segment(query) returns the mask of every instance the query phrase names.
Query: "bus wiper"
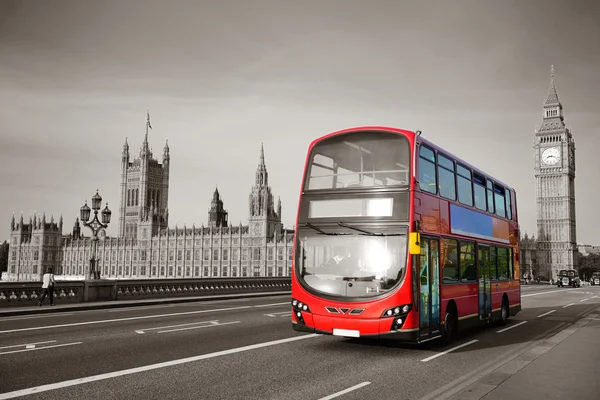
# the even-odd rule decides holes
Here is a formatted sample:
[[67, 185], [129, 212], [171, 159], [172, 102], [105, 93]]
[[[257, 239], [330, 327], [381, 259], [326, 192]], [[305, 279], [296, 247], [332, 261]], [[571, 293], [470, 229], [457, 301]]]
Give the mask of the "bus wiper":
[[370, 236], [383, 236], [383, 234], [379, 233], [378, 234], [358, 228], [345, 224], [341, 222], [338, 222], [338, 225], [342, 227], [348, 228], [356, 231], [361, 232]]
[[305, 226], [309, 227], [322, 234], [327, 235], [346, 235], [343, 233], [335, 233], [337, 232], [331, 233], [325, 232], [319, 228], [310, 223], [307, 222], [306, 224], [305, 222]]
[[397, 233], [386, 234], [380, 233], [376, 233], [368, 231], [342, 223], [343, 222], [338, 222], [338, 226], [345, 227], [350, 229], [355, 230], [369, 236], [378, 236], [382, 237], [393, 236], [402, 236], [405, 234]]

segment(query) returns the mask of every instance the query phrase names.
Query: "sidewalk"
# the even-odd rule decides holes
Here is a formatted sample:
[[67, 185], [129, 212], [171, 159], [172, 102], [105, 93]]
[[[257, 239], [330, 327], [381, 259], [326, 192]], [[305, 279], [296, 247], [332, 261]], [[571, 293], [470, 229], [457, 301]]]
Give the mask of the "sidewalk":
[[543, 399], [596, 400], [600, 398], [600, 306], [582, 319], [510, 361], [450, 398], [454, 400], [532, 400]]
[[184, 297], [130, 300], [120, 300], [108, 301], [88, 302], [65, 304], [58, 304], [51, 307], [46, 299], [43, 306], [24, 306], [0, 308], [0, 317], [5, 317], [25, 315], [88, 310], [108, 309], [115, 308], [132, 307], [161, 304], [169, 304], [235, 299], [239, 299], [261, 297], [268, 297], [284, 295], [289, 295], [291, 291], [279, 291], [275, 292], [242, 293], [238, 294], [208, 295]]

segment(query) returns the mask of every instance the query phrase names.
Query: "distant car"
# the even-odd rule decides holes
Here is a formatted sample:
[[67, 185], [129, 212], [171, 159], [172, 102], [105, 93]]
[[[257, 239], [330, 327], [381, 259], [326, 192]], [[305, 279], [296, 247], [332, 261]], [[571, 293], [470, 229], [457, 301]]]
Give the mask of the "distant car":
[[597, 285], [599, 285], [600, 287], [600, 272], [594, 272], [591, 277], [590, 282], [592, 286]]
[[560, 270], [557, 280], [557, 287], [570, 286], [577, 287], [581, 287], [580, 278], [575, 270]]

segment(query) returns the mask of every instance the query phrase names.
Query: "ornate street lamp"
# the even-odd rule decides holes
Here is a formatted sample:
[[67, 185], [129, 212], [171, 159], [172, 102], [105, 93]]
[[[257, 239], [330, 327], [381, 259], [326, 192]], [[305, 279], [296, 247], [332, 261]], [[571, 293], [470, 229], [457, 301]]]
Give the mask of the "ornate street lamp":
[[[94, 279], [100, 279], [100, 271], [97, 267], [97, 260], [98, 262], [97, 252], [98, 232], [107, 228], [111, 218], [111, 212], [107, 205], [101, 213], [102, 222], [98, 218], [98, 214], [101, 207], [102, 198], [99, 194], [97, 189], [96, 193], [92, 198], [92, 208], [87, 205], [87, 199], [84, 206], [80, 210], [80, 217], [82, 224], [92, 230], [92, 254], [90, 260], [90, 276]], [[94, 218], [89, 222], [91, 211], [93, 208], [94, 212]]]

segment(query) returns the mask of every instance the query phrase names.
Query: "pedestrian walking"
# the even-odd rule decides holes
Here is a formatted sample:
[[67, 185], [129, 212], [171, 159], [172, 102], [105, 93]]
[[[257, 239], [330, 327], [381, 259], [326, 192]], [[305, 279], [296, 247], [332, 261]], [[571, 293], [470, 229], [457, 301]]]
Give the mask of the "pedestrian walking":
[[43, 279], [42, 288], [44, 291], [42, 296], [39, 302], [39, 306], [41, 306], [46, 296], [47, 296], [48, 294], [51, 306], [54, 306], [54, 286], [55, 282], [54, 277], [53, 270], [52, 268], [48, 268], [46, 273], [43, 275]]

